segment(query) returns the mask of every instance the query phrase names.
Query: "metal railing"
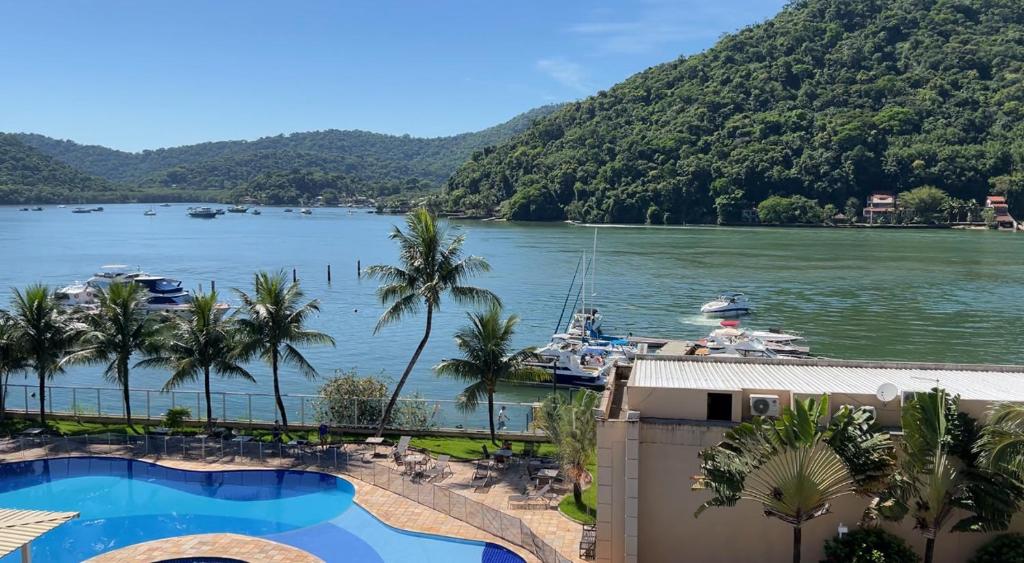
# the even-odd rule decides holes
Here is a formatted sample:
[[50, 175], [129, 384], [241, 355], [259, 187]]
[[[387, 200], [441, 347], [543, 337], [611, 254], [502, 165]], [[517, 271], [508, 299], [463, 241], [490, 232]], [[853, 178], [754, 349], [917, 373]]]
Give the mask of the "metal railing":
[[[456, 400], [399, 398], [388, 428], [395, 430], [487, 430], [489, 425], [485, 406], [471, 413], [459, 408]], [[387, 399], [349, 399], [351, 406], [325, 402], [321, 395], [288, 394], [281, 397], [290, 423], [305, 426], [325, 422], [331, 425], [355, 428], [375, 428]], [[46, 386], [46, 412], [66, 416], [90, 417], [119, 417], [124, 415], [123, 391], [116, 388], [69, 386]], [[211, 392], [212, 415], [221, 422], [270, 424], [277, 419], [277, 407], [273, 393]], [[202, 391], [165, 391], [154, 389], [131, 389], [129, 395], [134, 419], [159, 420], [169, 408], [188, 407], [191, 420], [206, 420], [206, 402]], [[497, 430], [504, 433], [541, 434], [534, 424], [535, 403], [495, 402], [496, 420], [501, 407], [505, 406], [505, 415], [495, 422]], [[6, 396], [6, 408], [11, 411], [31, 413], [39, 411], [38, 386], [10, 383]]]
[[34, 437], [22, 436], [0, 439], [0, 456], [6, 461], [58, 456], [103, 455], [135, 458], [149, 456], [215, 463], [235, 463], [243, 465], [272, 464], [267, 469], [303, 467], [310, 470], [340, 473], [385, 489], [426, 507], [454, 518], [528, 551], [544, 563], [571, 563], [568, 559], [537, 534], [520, 518], [479, 502], [443, 485], [417, 480], [398, 470], [362, 456], [354, 456], [343, 446], [318, 447], [286, 445], [279, 443], [250, 442], [183, 436], [134, 436], [109, 434], [59, 437], [42, 436]]

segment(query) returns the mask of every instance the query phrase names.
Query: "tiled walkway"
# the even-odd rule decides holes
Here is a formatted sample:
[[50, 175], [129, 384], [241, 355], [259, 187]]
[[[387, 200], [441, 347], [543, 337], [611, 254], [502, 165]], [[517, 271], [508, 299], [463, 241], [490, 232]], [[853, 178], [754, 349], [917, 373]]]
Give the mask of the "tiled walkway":
[[254, 537], [234, 534], [201, 534], [203, 535], [182, 536], [138, 544], [104, 554], [88, 560], [87, 563], [148, 563], [167, 559], [205, 557], [228, 557], [237, 558], [244, 561], [274, 563], [323, 563], [322, 560], [294, 547]]

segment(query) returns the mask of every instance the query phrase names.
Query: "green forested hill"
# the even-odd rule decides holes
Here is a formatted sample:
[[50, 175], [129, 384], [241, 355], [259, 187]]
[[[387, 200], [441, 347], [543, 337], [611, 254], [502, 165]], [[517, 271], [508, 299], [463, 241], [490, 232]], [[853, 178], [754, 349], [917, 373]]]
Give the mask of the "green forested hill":
[[77, 169], [124, 185], [184, 189], [228, 189], [240, 187], [262, 175], [277, 172], [297, 170], [338, 173], [370, 183], [404, 181], [410, 178], [440, 184], [475, 151], [503, 141], [524, 130], [537, 118], [550, 113], [559, 106], [545, 106], [520, 115], [505, 123], [477, 132], [437, 138], [386, 135], [361, 131], [328, 130], [267, 137], [252, 141], [223, 141], [131, 153], [98, 146], [89, 146], [32, 134], [18, 134], [23, 142]]
[[0, 134], [0, 203], [27, 202], [46, 203], [74, 198], [76, 194], [111, 189], [108, 182], [82, 173], [22, 143], [14, 135]]
[[982, 199], [992, 188], [1017, 189], [1024, 184], [1024, 10], [1021, 0], [804, 0], [793, 2], [773, 19], [725, 37], [709, 51], [651, 68], [591, 98], [567, 106], [538, 121], [511, 142], [477, 153], [447, 182], [444, 204], [454, 209], [485, 209], [500, 205], [503, 214], [513, 219], [672, 223], [737, 220], [739, 213], [773, 195], [800, 195], [842, 208], [851, 196], [862, 201], [873, 190], [899, 191], [932, 184], [959, 198]]

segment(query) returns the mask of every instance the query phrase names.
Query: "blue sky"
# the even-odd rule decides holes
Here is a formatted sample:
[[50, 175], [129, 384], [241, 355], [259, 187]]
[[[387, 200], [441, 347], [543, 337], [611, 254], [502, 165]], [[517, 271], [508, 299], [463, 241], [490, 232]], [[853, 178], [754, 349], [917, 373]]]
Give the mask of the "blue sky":
[[283, 1], [243, 0], [197, 1], [0, 0], [0, 131], [28, 131], [131, 151], [221, 139], [248, 139], [288, 132], [336, 128], [433, 137], [484, 128], [539, 105], [582, 98], [648, 67], [709, 48], [720, 35], [772, 16], [786, 3], [782, 0], [635, 0], [628, 2], [557, 0], [538, 1], [450, 0]]

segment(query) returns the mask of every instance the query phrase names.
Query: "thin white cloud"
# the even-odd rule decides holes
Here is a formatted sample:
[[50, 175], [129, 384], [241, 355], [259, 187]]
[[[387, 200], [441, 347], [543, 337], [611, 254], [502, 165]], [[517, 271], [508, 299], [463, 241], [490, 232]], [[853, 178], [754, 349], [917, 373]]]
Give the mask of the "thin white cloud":
[[536, 64], [537, 69], [546, 74], [559, 83], [567, 87], [580, 92], [590, 92], [592, 89], [587, 80], [586, 72], [582, 66], [577, 63], [561, 57], [556, 57], [552, 58], [546, 58], [538, 60]]

